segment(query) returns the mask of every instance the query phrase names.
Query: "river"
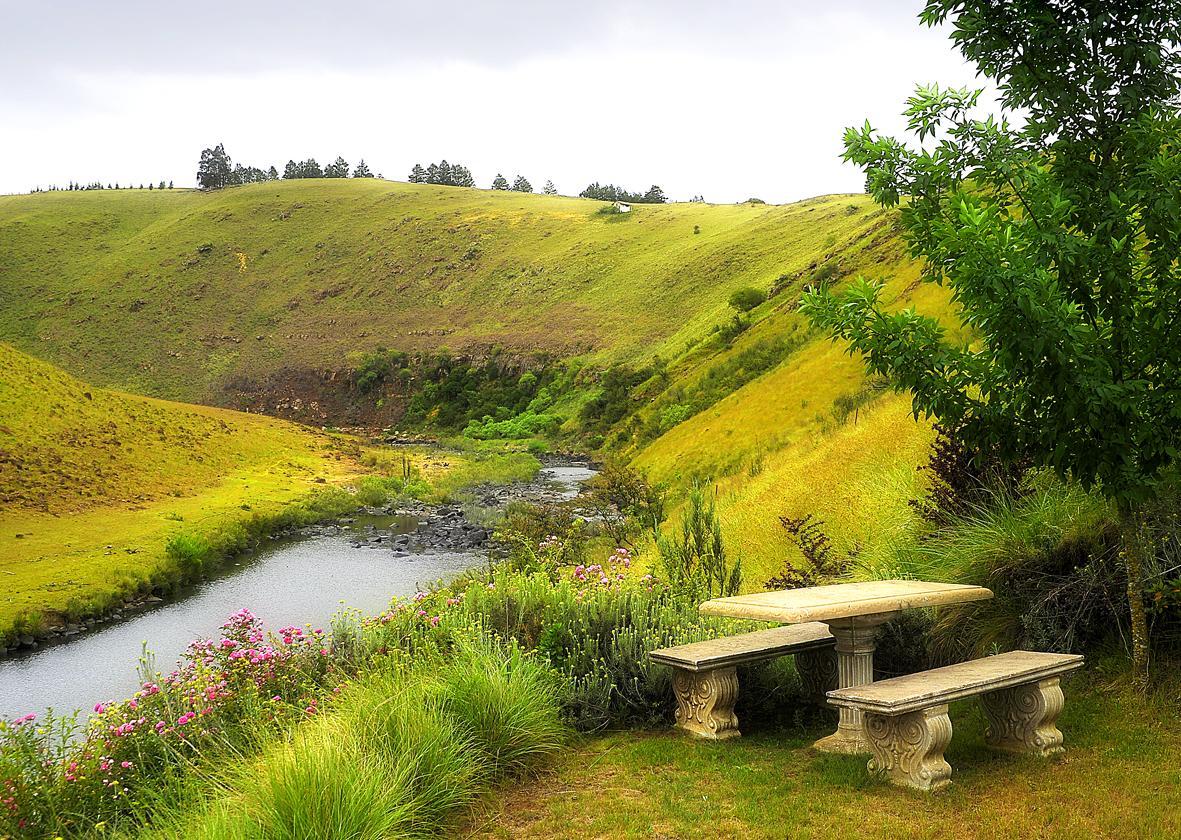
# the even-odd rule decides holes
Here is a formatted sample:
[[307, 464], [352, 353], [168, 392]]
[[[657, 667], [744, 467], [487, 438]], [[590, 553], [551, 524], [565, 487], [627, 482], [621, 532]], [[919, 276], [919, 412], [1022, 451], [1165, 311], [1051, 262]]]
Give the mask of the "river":
[[[289, 625], [327, 627], [333, 615], [346, 607], [368, 613], [380, 612], [393, 597], [410, 595], [422, 587], [487, 561], [485, 550], [447, 551], [416, 551], [412, 540], [408, 550], [393, 551], [388, 538], [378, 547], [371, 544], [374, 532], [384, 537], [416, 533], [422, 520], [416, 515], [358, 516], [353, 522], [314, 536], [280, 538], [190, 590], [183, 598], [162, 604], [96, 630], [0, 661], [0, 717], [15, 717], [29, 712], [89, 710], [97, 703], [129, 696], [138, 688], [137, 662], [145, 645], [153, 652], [159, 669], [169, 671], [192, 639], [215, 636], [222, 623], [237, 610], [247, 607], [273, 630]], [[553, 497], [574, 497], [581, 483], [595, 473], [586, 466], [568, 465], [543, 468], [537, 481], [515, 496], [529, 496], [530, 491]]]

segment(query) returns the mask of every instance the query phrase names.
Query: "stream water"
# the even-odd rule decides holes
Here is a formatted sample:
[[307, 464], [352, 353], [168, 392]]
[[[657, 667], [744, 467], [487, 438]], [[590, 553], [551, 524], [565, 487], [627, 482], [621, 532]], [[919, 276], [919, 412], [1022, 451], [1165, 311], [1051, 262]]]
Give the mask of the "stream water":
[[[368, 544], [375, 532], [385, 535], [412, 534], [421, 526], [417, 515], [363, 516], [344, 526], [314, 536], [282, 538], [193, 588], [186, 596], [65, 641], [45, 646], [0, 662], [0, 717], [11, 717], [52, 708], [60, 712], [91, 709], [96, 703], [130, 696], [138, 687], [137, 662], [145, 645], [154, 655], [159, 670], [169, 671], [192, 639], [213, 636], [232, 613], [247, 607], [273, 631], [288, 625], [326, 627], [332, 616], [346, 606], [369, 614], [382, 610], [394, 596], [410, 595], [421, 587], [486, 561], [484, 550], [436, 551], [397, 551]], [[528, 498], [531, 492], [569, 498], [575, 496], [581, 483], [595, 473], [584, 466], [556, 466], [543, 469], [538, 481], [514, 495]]]

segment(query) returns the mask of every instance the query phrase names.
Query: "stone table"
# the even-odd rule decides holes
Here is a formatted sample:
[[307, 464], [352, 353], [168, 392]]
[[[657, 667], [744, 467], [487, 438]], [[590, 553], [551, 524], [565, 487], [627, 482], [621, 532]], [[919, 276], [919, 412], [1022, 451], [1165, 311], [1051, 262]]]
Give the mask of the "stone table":
[[[979, 586], [907, 580], [883, 580], [841, 584], [759, 593], [714, 599], [699, 605], [703, 614], [790, 624], [819, 621], [828, 625], [836, 641], [838, 686], [843, 689], [873, 682], [873, 658], [878, 627], [905, 609], [933, 607], [993, 598], [991, 590]], [[862, 712], [842, 707], [837, 731], [815, 743], [821, 751], [844, 753], [868, 753], [870, 749], [863, 729]]]

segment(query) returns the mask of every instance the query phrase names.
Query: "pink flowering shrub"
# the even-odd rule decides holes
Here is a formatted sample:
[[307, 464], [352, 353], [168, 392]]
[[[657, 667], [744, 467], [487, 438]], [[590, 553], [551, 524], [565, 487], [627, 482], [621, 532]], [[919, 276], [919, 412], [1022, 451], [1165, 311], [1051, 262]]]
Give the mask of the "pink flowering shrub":
[[167, 675], [149, 675], [132, 698], [98, 705], [85, 725], [72, 716], [0, 720], [0, 836], [76, 836], [98, 822], [130, 826], [178, 775], [240, 758], [257, 750], [267, 731], [287, 731], [299, 721], [320, 716], [346, 682], [388, 660], [387, 664], [448, 660], [470, 640], [491, 636], [524, 651], [565, 678], [561, 714], [580, 729], [653, 722], [667, 717], [671, 694], [669, 669], [652, 665], [647, 654], [654, 649], [743, 630], [744, 624], [699, 616], [696, 601], [635, 568], [629, 550], [616, 549], [596, 563], [522, 571], [506, 565], [397, 602], [379, 615], [337, 623], [330, 637], [319, 629], [287, 627], [271, 634], [245, 609], [229, 619], [218, 639], [194, 641], [179, 668]]
[[40, 722], [31, 714], [0, 725], [0, 836], [66, 833], [91, 821], [111, 818], [133, 809], [140, 787], [152, 785], [171, 770], [191, 763], [212, 761], [258, 739], [261, 730], [286, 727], [315, 713], [345, 679], [323, 630], [289, 627], [269, 635], [250, 612], [242, 609], [223, 626], [220, 639], [192, 642], [179, 668], [166, 675], [152, 675], [130, 699], [97, 704], [84, 727], [73, 717], [48, 716]]

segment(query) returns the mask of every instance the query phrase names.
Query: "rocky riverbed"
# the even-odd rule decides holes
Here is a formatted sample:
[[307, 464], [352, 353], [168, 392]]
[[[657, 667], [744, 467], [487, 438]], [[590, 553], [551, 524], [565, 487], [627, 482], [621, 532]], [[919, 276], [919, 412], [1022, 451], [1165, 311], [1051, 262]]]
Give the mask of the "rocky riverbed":
[[[347, 537], [353, 547], [386, 550], [394, 558], [408, 558], [426, 554], [477, 552], [487, 548], [492, 535], [491, 523], [508, 504], [515, 502], [549, 503], [574, 498], [579, 493], [581, 484], [595, 474], [594, 466], [586, 460], [559, 456], [547, 458], [537, 477], [529, 482], [479, 486], [468, 491], [469, 504], [434, 506], [417, 503], [364, 508], [354, 515], [332, 522], [274, 533], [268, 538], [271, 543], [323, 537]], [[156, 594], [132, 597], [106, 616], [44, 628], [37, 636], [26, 634], [18, 637], [16, 646], [9, 648], [0, 647], [0, 659], [49, 644], [71, 640], [77, 636], [128, 620], [163, 603]], [[255, 552], [249, 549], [241, 559], [244, 563]]]
[[[551, 461], [545, 465], [536, 480], [503, 485], [483, 485], [470, 490], [471, 502], [468, 506], [455, 505], [432, 506], [417, 504], [363, 508], [357, 516], [343, 518], [337, 522], [310, 526], [274, 535], [273, 539], [326, 536], [350, 533], [353, 546], [390, 550], [395, 557], [405, 557], [426, 552], [450, 552], [478, 550], [487, 547], [492, 535], [491, 520], [510, 503], [525, 502], [540, 504], [557, 502], [576, 497], [583, 482], [595, 474], [593, 466], [585, 461], [563, 459]], [[357, 535], [356, 523], [360, 517], [372, 518], [395, 517], [400, 527], [384, 527], [373, 522], [363, 525], [361, 535]], [[401, 525], [408, 518], [417, 522], [417, 527], [408, 533]]]

